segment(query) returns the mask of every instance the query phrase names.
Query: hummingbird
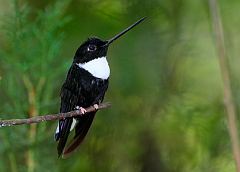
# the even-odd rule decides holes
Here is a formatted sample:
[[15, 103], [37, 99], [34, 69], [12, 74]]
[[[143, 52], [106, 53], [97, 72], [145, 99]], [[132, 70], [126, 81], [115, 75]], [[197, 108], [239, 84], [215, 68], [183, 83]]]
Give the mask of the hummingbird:
[[[64, 113], [75, 110], [80, 110], [83, 115], [76, 117], [66, 118], [59, 121], [55, 134], [55, 139], [58, 143], [57, 149], [58, 153], [58, 156], [66, 157], [76, 150], [82, 142], [86, 135], [92, 123], [99, 104], [103, 101], [106, 92], [108, 88], [109, 82], [110, 70], [107, 59], [107, 54], [109, 45], [140, 23], [146, 18], [144, 17], [139, 20], [115, 36], [108, 40], [102, 40], [96, 37], [92, 37], [83, 42], [77, 50], [74, 56], [73, 61], [67, 74], [66, 79], [62, 86], [60, 95], [61, 99], [60, 112]], [[66, 144], [71, 130], [75, 129], [75, 134], [72, 139], [66, 147]], [[86, 112], [85, 108], [90, 106], [95, 106], [96, 111], [85, 114]]]

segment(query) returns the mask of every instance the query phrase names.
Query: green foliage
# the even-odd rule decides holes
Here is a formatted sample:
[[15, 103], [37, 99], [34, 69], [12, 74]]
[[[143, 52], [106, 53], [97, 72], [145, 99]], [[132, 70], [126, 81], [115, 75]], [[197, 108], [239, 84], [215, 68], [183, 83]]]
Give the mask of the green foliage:
[[[69, 21], [69, 17], [64, 16], [69, 1], [65, 1], [57, 2], [47, 7], [43, 10], [34, 10], [27, 4], [22, 5], [19, 1], [14, 1], [11, 8], [14, 13], [5, 16], [1, 31], [4, 35], [4, 44], [1, 48], [0, 54], [1, 58], [1, 90], [0, 94], [3, 101], [1, 105], [1, 110], [2, 118], [22, 118], [57, 110], [58, 97], [57, 96], [59, 92], [56, 92], [56, 85], [64, 63], [60, 63], [59, 56], [63, 41], [63, 33], [60, 29]], [[26, 171], [29, 164], [23, 165], [18, 164], [24, 164], [24, 159], [27, 159], [27, 151], [34, 151], [33, 161], [38, 162], [44, 156], [44, 147], [43, 151], [32, 148], [34, 144], [38, 145], [46, 140], [51, 134], [46, 134], [47, 130], [52, 129], [52, 125], [41, 124], [35, 129], [28, 126], [23, 126], [19, 128], [5, 129], [1, 133], [3, 150], [2, 148], [1, 154], [6, 154], [7, 158], [1, 156], [1, 162], [5, 164], [13, 163], [9, 166], [4, 165], [0, 167], [0, 171]], [[44, 162], [40, 164], [35, 163], [37, 170], [41, 164], [42, 169], [48, 169], [51, 164]], [[32, 130], [37, 136], [33, 136], [32, 141], [28, 138], [30, 134], [28, 130]]]
[[[105, 99], [112, 102], [112, 108], [98, 113], [88, 135], [80, 149], [71, 158], [63, 160], [57, 158], [56, 147], [53, 138], [55, 127], [52, 122], [39, 124], [36, 129], [27, 125], [0, 129], [0, 171], [11, 171], [16, 172], [31, 171], [27, 156], [31, 155], [34, 162], [34, 171], [67, 171], [71, 172], [80, 171], [92, 172], [123, 171], [128, 172], [132, 171], [191, 172], [228, 172], [235, 171], [234, 162], [231, 151], [231, 146], [227, 130], [222, 98], [222, 85], [212, 37], [207, 3], [199, 1], [166, 0], [162, 1], [158, 0], [142, 1], [138, 0], [104, 1], [67, 0], [61, 1], [16, 1], [6, 3], [0, 2], [0, 9], [6, 7], [5, 13], [1, 15], [0, 46], [0, 118], [21, 118], [33, 115], [57, 112], [59, 107], [59, 92], [74, 53], [79, 45], [86, 37], [96, 35], [101, 38], [107, 39], [143, 16], [148, 16], [147, 20], [110, 47], [108, 57], [111, 69], [110, 86]], [[237, 0], [230, 2], [220, 1], [227, 38], [227, 49], [231, 57], [230, 64], [232, 69], [233, 86], [237, 105], [239, 101], [238, 87], [239, 83], [238, 75], [239, 71], [238, 62], [239, 46], [238, 27], [239, 23], [236, 18], [240, 4]], [[31, 137], [30, 131], [35, 131], [35, 136]]]

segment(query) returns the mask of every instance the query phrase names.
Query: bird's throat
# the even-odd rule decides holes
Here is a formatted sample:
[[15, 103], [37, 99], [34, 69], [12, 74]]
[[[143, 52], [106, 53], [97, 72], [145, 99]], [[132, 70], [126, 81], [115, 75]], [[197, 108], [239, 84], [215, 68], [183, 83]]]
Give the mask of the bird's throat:
[[90, 73], [95, 77], [103, 79], [108, 79], [110, 75], [110, 70], [106, 57], [99, 57], [99, 58], [91, 60], [91, 61], [84, 63], [77, 63], [77, 67], [78, 65], [79, 67], [84, 69]]

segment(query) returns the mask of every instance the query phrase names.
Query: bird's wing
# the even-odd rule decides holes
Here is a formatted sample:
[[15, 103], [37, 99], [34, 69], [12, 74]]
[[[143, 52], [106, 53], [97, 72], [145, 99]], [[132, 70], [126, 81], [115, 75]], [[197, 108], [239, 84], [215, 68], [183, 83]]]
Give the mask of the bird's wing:
[[[65, 158], [69, 156], [69, 155], [75, 151], [82, 142], [87, 134], [88, 131], [93, 121], [96, 111], [94, 112], [92, 112], [77, 118], [77, 122], [78, 121], [75, 128], [75, 135], [73, 139], [69, 144], [69, 145], [64, 148], [63, 153], [63, 158]], [[100, 91], [101, 93], [97, 98], [96, 96], [95, 102], [94, 100], [93, 104], [98, 104], [103, 101], [105, 93], [108, 87], [108, 80], [107, 80], [104, 86], [100, 89], [103, 89]]]
[[[78, 97], [80, 93], [81, 88], [79, 84], [78, 86], [79, 81], [77, 80], [79, 73], [75, 66], [72, 66], [69, 70], [66, 80], [63, 85], [61, 91], [61, 105], [60, 112], [64, 113], [67, 112], [74, 110], [76, 108], [78, 101]], [[60, 141], [58, 143], [57, 151], [58, 149], [58, 155], [60, 156], [62, 153], [67, 141], [68, 136], [70, 132], [70, 129], [72, 124], [73, 118], [67, 118], [63, 120], [61, 120], [59, 121], [59, 125], [57, 130], [55, 136], [56, 141]]]

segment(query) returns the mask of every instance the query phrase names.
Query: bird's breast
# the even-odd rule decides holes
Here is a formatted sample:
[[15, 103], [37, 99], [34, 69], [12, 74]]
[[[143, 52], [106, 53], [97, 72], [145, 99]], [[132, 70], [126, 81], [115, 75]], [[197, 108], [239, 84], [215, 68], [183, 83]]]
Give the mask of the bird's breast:
[[95, 77], [103, 79], [108, 79], [110, 75], [110, 70], [106, 57], [99, 57], [101, 58], [94, 59], [88, 62], [84, 63], [77, 63], [77, 65], [81, 68], [85, 69], [86, 70], [90, 73]]

